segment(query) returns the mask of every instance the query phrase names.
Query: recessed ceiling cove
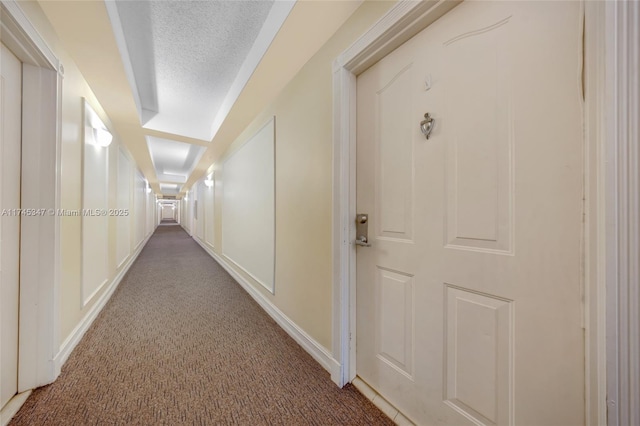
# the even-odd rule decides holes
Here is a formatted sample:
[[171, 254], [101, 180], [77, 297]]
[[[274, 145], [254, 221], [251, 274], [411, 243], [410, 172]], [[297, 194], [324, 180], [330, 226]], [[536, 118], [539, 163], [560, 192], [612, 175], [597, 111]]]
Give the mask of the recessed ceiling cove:
[[160, 183], [160, 188], [163, 194], [166, 195], [178, 195], [180, 191], [181, 187], [181, 185], [174, 184]]
[[146, 136], [148, 147], [158, 180], [162, 187], [162, 183], [181, 184], [185, 183], [206, 149], [205, 147], [151, 136]]
[[136, 102], [141, 123], [144, 128], [208, 141], [212, 139], [293, 6], [294, 1], [146, 1], [106, 1], [107, 8]]

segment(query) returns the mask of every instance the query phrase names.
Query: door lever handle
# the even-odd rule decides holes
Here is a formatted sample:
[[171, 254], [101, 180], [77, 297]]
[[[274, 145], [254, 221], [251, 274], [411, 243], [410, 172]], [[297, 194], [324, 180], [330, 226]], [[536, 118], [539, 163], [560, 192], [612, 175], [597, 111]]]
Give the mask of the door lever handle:
[[355, 240], [355, 244], [359, 246], [368, 247], [372, 246], [371, 245], [368, 241], [367, 237], [366, 237], [363, 235], [361, 235]]

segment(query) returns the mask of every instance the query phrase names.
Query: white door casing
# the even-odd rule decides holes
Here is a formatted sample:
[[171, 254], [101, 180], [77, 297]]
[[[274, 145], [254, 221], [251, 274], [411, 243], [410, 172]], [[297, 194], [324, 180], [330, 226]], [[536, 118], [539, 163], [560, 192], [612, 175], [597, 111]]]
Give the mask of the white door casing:
[[[580, 424], [584, 422], [584, 351], [581, 296], [582, 181], [582, 97], [579, 71], [582, 59], [582, 8], [577, 2], [530, 4], [465, 2], [358, 77], [357, 120], [357, 213], [370, 213], [369, 236], [373, 246], [358, 248], [357, 333], [357, 374], [411, 418], [421, 424]], [[426, 111], [436, 118], [436, 126], [429, 141], [422, 136], [417, 125]]]
[[604, 176], [599, 176], [604, 184], [603, 196], [607, 202], [600, 204], [599, 214], [603, 212], [605, 232], [599, 248], [606, 258], [605, 268], [606, 296], [606, 371], [607, 423], [611, 426], [640, 424], [640, 201], [640, 75], [640, 3], [636, 1], [605, 2], [599, 12], [605, 17], [601, 41], [605, 45], [604, 52], [598, 59], [604, 70], [604, 81], [598, 81], [597, 92], [605, 101], [596, 105], [599, 109], [597, 117], [602, 120], [606, 145], [600, 148], [604, 163]]
[[[23, 64], [22, 79], [22, 174], [21, 205], [37, 209], [60, 209], [60, 171], [61, 110], [62, 86], [64, 70], [58, 59], [30, 22], [18, 2], [11, 0], [0, 0], [0, 21], [2, 41], [18, 58]], [[18, 393], [52, 382], [61, 373], [56, 361], [60, 345], [58, 325], [57, 297], [60, 269], [60, 217], [48, 214], [43, 216], [23, 217], [21, 223], [21, 236], [19, 352]]]
[[20, 261], [20, 206], [21, 118], [22, 64], [4, 44], [0, 44], [1, 48], [0, 72], [0, 213], [0, 286], [0, 409], [18, 392], [18, 386], [19, 277]]

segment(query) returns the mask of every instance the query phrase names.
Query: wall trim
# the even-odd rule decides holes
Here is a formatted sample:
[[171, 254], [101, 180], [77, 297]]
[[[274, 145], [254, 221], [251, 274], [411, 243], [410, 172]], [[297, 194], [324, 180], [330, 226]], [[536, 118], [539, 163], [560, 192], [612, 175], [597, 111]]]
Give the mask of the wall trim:
[[333, 66], [333, 222], [332, 226], [333, 242], [333, 357], [340, 362], [341, 370], [334, 380], [338, 386], [343, 386], [356, 378], [356, 363], [355, 288], [356, 284], [355, 261], [355, 213], [355, 198], [356, 106], [356, 76], [405, 42], [456, 6], [461, 1], [441, 0], [430, 0], [419, 2], [412, 0], [401, 0], [376, 23], [347, 49], [335, 59]]
[[333, 358], [331, 352], [310, 336], [293, 321], [280, 310], [255, 287], [235, 270], [229, 263], [210, 249], [209, 247], [196, 237], [192, 237], [197, 244], [201, 247], [221, 266], [226, 270], [229, 274], [259, 305], [275, 322], [325, 369], [331, 374], [332, 380], [340, 374], [340, 365], [338, 361]]
[[640, 4], [636, 1], [607, 2], [605, 9], [605, 71], [607, 100], [605, 112], [606, 128], [605, 162], [606, 274], [607, 404], [607, 422], [610, 426], [640, 424], [640, 310], [640, 131], [638, 121], [640, 114]]
[[59, 60], [29, 20], [19, 5], [19, 1], [13, 0], [1, 0], [2, 15], [6, 14], [2, 19], [2, 42], [16, 54], [22, 62], [45, 68], [53, 69], [62, 74], [64, 73]]
[[130, 268], [137, 259], [139, 255], [153, 234], [153, 232], [146, 237], [133, 254], [128, 259], [126, 263], [106, 287], [104, 292], [76, 326], [70, 334], [60, 346], [59, 350], [54, 359], [56, 377], [60, 374], [62, 366], [68, 359], [70, 355], [109, 300]]

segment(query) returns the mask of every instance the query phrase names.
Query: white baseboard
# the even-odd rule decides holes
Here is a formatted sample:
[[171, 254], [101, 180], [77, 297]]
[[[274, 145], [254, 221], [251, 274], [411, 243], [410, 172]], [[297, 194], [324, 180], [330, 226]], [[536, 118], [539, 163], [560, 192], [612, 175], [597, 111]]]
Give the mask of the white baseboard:
[[20, 409], [32, 392], [33, 391], [29, 390], [18, 394], [17, 394], [4, 406], [0, 412], [0, 426], [7, 426], [13, 417], [17, 414]]
[[111, 282], [106, 286], [106, 290], [89, 310], [61, 345], [58, 354], [54, 357], [55, 377], [59, 376], [62, 367], [93, 322], [109, 300], [119, 285], [121, 281], [142, 250], [146, 245], [152, 234], [150, 234], [138, 245], [133, 255], [129, 257], [125, 264]]
[[193, 239], [217, 262], [221, 265], [270, 316], [283, 329], [304, 349], [326, 370], [330, 373], [333, 381], [338, 384], [337, 380], [340, 375], [340, 363], [334, 359], [330, 351], [320, 344], [303, 330], [281, 311], [256, 288], [252, 285], [231, 266], [228, 262], [218, 255], [206, 244], [195, 237]]

